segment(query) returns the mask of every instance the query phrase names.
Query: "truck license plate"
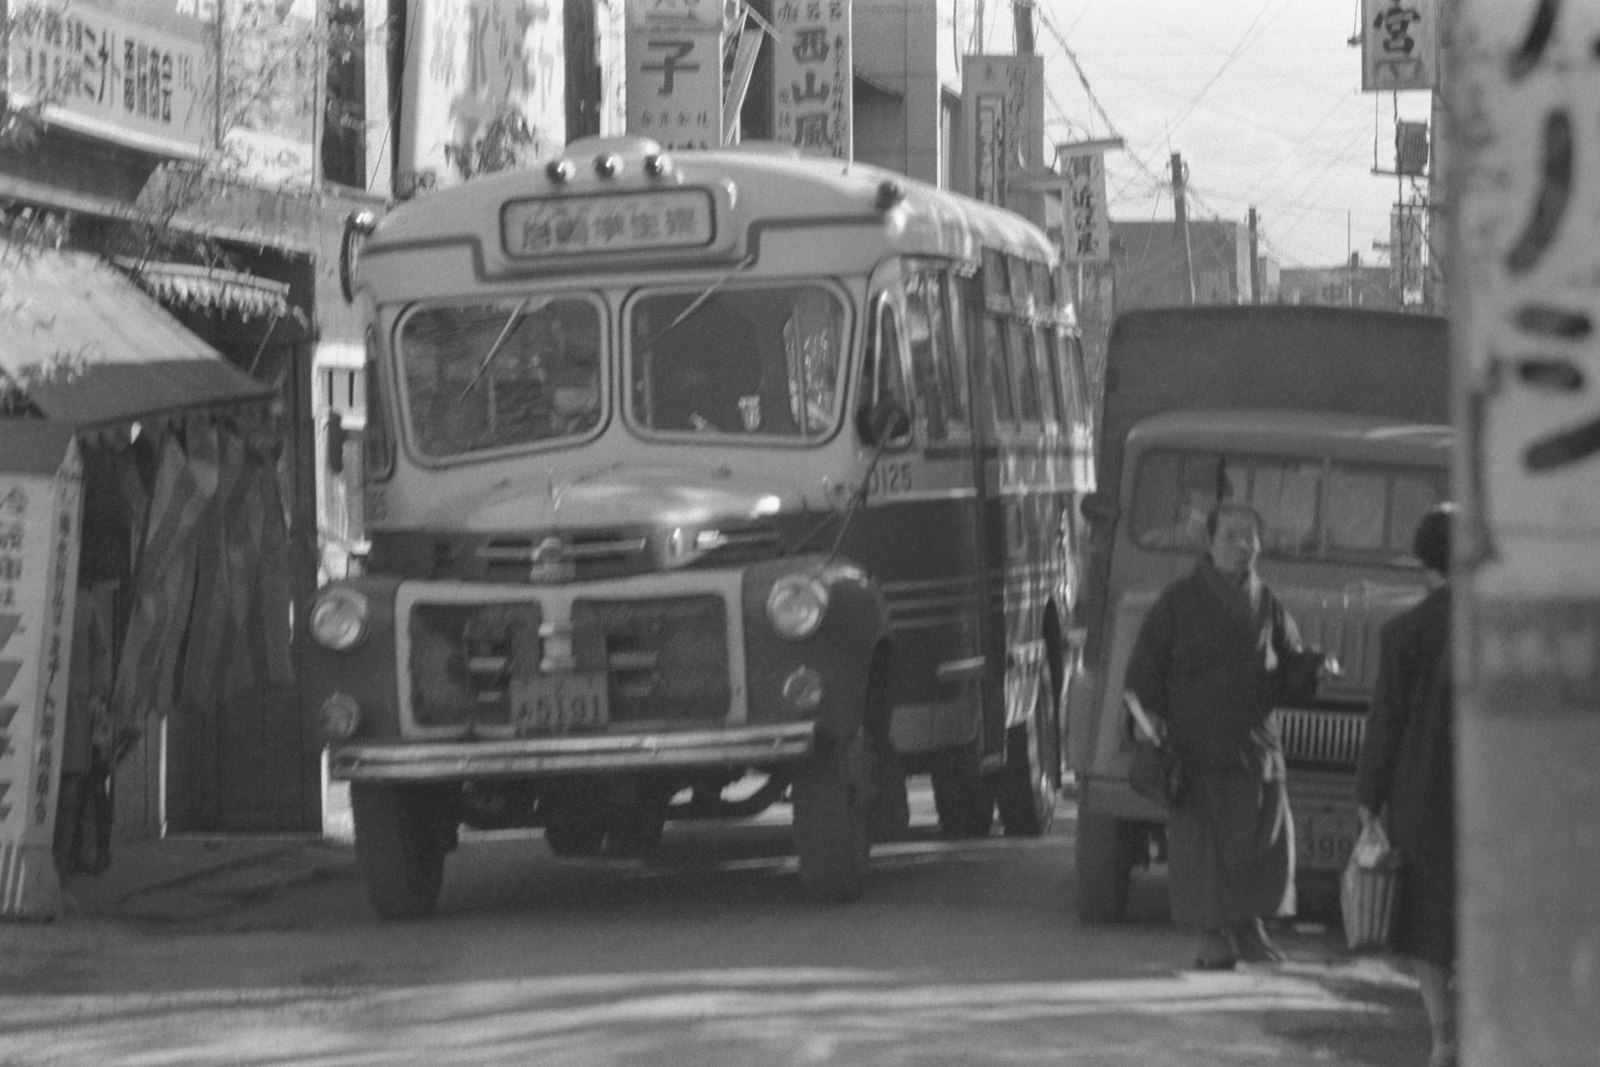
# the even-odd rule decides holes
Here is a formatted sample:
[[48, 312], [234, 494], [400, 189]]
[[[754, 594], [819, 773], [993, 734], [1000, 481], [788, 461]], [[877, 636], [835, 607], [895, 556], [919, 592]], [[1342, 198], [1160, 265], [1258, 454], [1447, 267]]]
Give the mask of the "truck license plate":
[[1359, 830], [1359, 820], [1354, 811], [1331, 805], [1302, 813], [1296, 811], [1296, 836], [1297, 862], [1301, 868], [1317, 870], [1341, 870], [1347, 862]]
[[510, 688], [513, 718], [520, 732], [563, 732], [574, 729], [591, 729], [606, 726], [609, 714], [606, 676], [602, 673], [581, 673], [566, 675], [536, 675], [513, 677]]

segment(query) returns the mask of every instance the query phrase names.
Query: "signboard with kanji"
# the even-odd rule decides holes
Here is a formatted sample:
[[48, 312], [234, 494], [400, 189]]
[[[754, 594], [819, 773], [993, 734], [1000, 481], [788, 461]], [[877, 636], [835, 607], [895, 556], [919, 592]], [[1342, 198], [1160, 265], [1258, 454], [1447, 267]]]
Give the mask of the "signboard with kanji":
[[43, 103], [46, 119], [88, 135], [166, 155], [195, 156], [215, 138], [210, 80], [213, 67], [197, 26], [192, 34], [177, 34], [77, 0], [58, 4], [18, 7], [10, 18], [8, 89], [15, 103]]
[[[683, 0], [667, 3], [642, 5], [652, 17], [643, 17], [631, 6], [627, 41], [627, 129], [630, 134], [652, 138], [668, 149], [701, 149], [721, 146], [723, 134], [722, 98], [723, 38], [720, 5]], [[699, 8], [716, 8], [715, 20]]]
[[396, 192], [408, 196], [460, 182], [463, 165], [496, 127], [519, 115], [534, 136], [527, 152], [536, 156], [562, 146], [566, 140], [564, 89], [560, 73], [564, 66], [563, 5], [534, 0], [419, 0], [408, 12], [408, 49], [398, 132]]
[[1064, 259], [1070, 262], [1101, 263], [1110, 261], [1110, 225], [1103, 152], [1097, 151], [1072, 152], [1070, 146], [1062, 146], [1061, 161], [1065, 185], [1063, 209]]
[[[77, 573], [82, 476], [76, 445], [69, 432], [62, 438], [53, 427], [40, 431], [25, 445], [0, 433], [0, 446], [9, 443], [0, 464], [10, 468], [19, 456], [27, 456], [31, 469], [0, 469], [0, 918], [53, 918], [60, 912], [60, 887], [53, 854], [54, 823], [59, 788], [62, 738], [65, 732]], [[60, 448], [43, 449], [48, 436], [55, 436]]]
[[963, 61], [963, 109], [970, 117], [965, 126], [972, 168], [968, 173], [968, 186], [975, 198], [1027, 214], [1030, 191], [1024, 178], [1043, 171], [1043, 108], [1044, 94], [1043, 57], [1036, 55], [967, 55]]
[[850, 0], [776, 0], [772, 20], [777, 33], [774, 63], [775, 137], [792, 144], [806, 154], [844, 159], [853, 158], [853, 72]]
[[1363, 0], [1362, 53], [1362, 91], [1426, 90], [1435, 87], [1437, 74], [1437, 11], [1433, 0]]
[[545, 198], [507, 203], [502, 213], [502, 242], [508, 257], [547, 257], [709, 246], [715, 235], [714, 207], [710, 195], [702, 189], [680, 189], [637, 195], [570, 196], [557, 199]]

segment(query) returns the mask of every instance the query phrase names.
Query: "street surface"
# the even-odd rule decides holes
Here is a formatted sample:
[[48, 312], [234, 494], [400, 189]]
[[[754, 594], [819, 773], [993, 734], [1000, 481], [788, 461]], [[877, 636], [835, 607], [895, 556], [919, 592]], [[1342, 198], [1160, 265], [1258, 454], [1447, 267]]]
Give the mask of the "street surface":
[[804, 898], [789, 849], [786, 807], [741, 826], [671, 826], [660, 854], [648, 861], [556, 860], [535, 832], [469, 836], [449, 861], [439, 917], [422, 923], [379, 924], [368, 911], [352, 859], [321, 877], [269, 891], [242, 890], [196, 917], [160, 921], [79, 917], [50, 925], [0, 925], [0, 1065], [210, 1064], [295, 1065], [484, 1064], [685, 1067], [1055, 1064], [1157, 1067], [1229, 1065], [1361, 1065], [1407, 1067], [1425, 1060], [1425, 1029], [1413, 986], [1382, 961], [1346, 959], [1335, 933], [1307, 924], [1280, 933], [1290, 964], [1217, 975], [1187, 971], [1192, 939], [1166, 924], [1164, 874], [1135, 876], [1132, 921], [1116, 927], [1080, 927], [1073, 912], [1073, 807], [1065, 800], [1046, 838], [949, 843], [937, 837], [925, 792], [915, 792], [911, 839], [876, 847], [867, 896], [856, 905], [818, 906]]

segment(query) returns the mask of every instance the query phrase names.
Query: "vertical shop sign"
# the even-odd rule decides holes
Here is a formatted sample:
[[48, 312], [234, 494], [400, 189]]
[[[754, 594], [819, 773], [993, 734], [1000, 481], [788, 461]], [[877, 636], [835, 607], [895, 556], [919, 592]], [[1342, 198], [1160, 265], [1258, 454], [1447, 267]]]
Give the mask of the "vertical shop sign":
[[1110, 261], [1110, 227], [1107, 197], [1104, 153], [1097, 150], [1074, 150], [1069, 144], [1059, 148], [1062, 161], [1065, 190], [1063, 213], [1064, 259], [1069, 262], [1090, 263], [1103, 263]]
[[460, 182], [460, 159], [469, 158], [498, 125], [524, 120], [534, 137], [527, 151], [536, 156], [565, 144], [563, 5], [542, 0], [422, 0], [415, 7], [417, 26], [404, 69], [403, 100], [398, 134], [397, 193], [406, 197]]
[[1435, 88], [1437, 73], [1437, 12], [1433, 0], [1363, 0], [1362, 55], [1362, 91], [1423, 90]]
[[853, 159], [853, 108], [852, 9], [850, 0], [776, 0], [772, 20], [778, 36], [774, 57], [775, 126], [777, 139], [791, 143], [806, 154], [844, 159]]
[[[45, 462], [33, 464], [32, 469], [0, 471], [0, 918], [52, 918], [60, 912], [60, 889], [52, 848], [67, 697], [78, 557], [78, 533], [82, 476], [75, 441], [67, 434]], [[41, 451], [36, 440], [27, 450], [37, 459]]]
[[724, 29], [721, 0], [634, 0], [630, 3], [627, 36], [627, 133], [652, 138], [668, 149], [703, 149], [721, 146], [723, 133], [723, 47]]
[[968, 186], [976, 198], [1031, 215], [1027, 200], [1034, 192], [1028, 179], [1043, 170], [1043, 107], [1044, 97], [1043, 56], [1033, 55], [968, 55], [963, 62], [963, 110], [973, 117], [967, 121], [966, 143], [972, 146]]

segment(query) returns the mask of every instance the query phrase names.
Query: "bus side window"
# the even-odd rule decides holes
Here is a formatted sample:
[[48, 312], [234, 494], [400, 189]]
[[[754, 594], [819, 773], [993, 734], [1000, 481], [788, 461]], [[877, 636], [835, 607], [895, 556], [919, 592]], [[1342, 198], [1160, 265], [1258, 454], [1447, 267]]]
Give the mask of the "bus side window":
[[[884, 409], [886, 401], [897, 404], [902, 411], [909, 414], [912, 410], [901, 358], [900, 330], [893, 306], [888, 300], [880, 298], [875, 304], [867, 355], [863, 363], [863, 377], [857, 414], [857, 427], [863, 438], [869, 440], [876, 435], [867, 430], [874, 413]], [[904, 425], [884, 439], [888, 445], [903, 444], [910, 438], [910, 425]]]
[[933, 319], [936, 361], [952, 436], [970, 436], [970, 408], [967, 360], [967, 347], [959, 330], [959, 302], [955, 279], [944, 269], [933, 274], [929, 308]]
[[983, 317], [983, 347], [980, 359], [988, 367], [994, 420], [997, 425], [1011, 424], [1015, 419], [1015, 411], [1012, 398], [1005, 326], [1003, 317], [987, 312]]
[[926, 273], [908, 273], [905, 286], [906, 312], [906, 332], [911, 354], [914, 396], [917, 410], [926, 422], [928, 440], [936, 442], [945, 440], [948, 435], [944, 398], [939, 387], [933, 322], [928, 297], [930, 279]]
[[1009, 318], [1006, 323], [1009, 340], [1008, 351], [1015, 388], [1016, 416], [1023, 423], [1035, 426], [1040, 422], [1041, 412], [1038, 387], [1036, 377], [1033, 333], [1024, 323], [1015, 318]]
[[1052, 342], [1056, 331], [1048, 327], [1036, 326], [1033, 329], [1036, 355], [1039, 359], [1041, 400], [1044, 422], [1060, 427], [1067, 426], [1066, 409], [1061, 388], [1061, 378], [1056, 366], [1056, 350]]

